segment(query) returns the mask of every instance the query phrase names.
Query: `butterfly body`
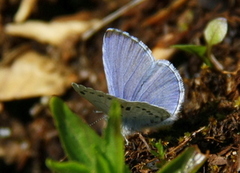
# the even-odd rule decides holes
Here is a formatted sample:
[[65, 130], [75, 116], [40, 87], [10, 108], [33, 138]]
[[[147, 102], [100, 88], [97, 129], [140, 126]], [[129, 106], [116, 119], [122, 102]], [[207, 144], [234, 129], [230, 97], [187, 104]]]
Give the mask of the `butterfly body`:
[[107, 81], [109, 94], [98, 91], [73, 83], [74, 89], [82, 96], [92, 103], [97, 109], [101, 110], [106, 114], [108, 113], [112, 99], [116, 99], [120, 102], [122, 110], [122, 123], [123, 135], [125, 136], [135, 132], [150, 128], [164, 128], [171, 125], [176, 119], [184, 98], [184, 89], [182, 80], [178, 72], [168, 60], [156, 60], [152, 57], [151, 52], [146, 45], [134, 37], [125, 32], [115, 29], [108, 29], [104, 37], [103, 48], [103, 61], [105, 73]]

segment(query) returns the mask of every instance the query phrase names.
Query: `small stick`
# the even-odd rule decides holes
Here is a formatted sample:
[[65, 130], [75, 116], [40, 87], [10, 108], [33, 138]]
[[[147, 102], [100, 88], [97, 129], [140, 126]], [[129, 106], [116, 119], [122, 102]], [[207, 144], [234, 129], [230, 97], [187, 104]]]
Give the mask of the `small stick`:
[[93, 28], [86, 32], [82, 35], [82, 40], [85, 41], [87, 40], [98, 31], [105, 26], [113, 21], [119, 17], [124, 13], [128, 11], [130, 9], [141, 3], [146, 0], [133, 0], [135, 1], [130, 1], [130, 2], [111, 14], [104, 18], [100, 24], [99, 23], [94, 26], [93, 27]]

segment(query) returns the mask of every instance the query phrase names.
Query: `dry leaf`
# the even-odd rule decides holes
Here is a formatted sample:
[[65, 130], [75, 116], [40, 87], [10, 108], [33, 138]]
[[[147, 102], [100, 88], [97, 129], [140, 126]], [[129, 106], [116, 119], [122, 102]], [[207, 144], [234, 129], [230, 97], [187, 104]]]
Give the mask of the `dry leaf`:
[[170, 34], [165, 35], [162, 37], [158, 39], [157, 43], [153, 49], [152, 48], [152, 53], [155, 58], [155, 59], [159, 60], [161, 59], [165, 59], [169, 60], [173, 55], [176, 51], [176, 49], [175, 48], [171, 48], [170, 46], [173, 42], [173, 41], [175, 38], [173, 34], [172, 33], [168, 33]]
[[14, 21], [18, 23], [25, 21], [27, 18], [31, 13], [37, 2], [37, 0], [22, 0], [19, 8], [16, 14], [15, 13]]
[[177, 50], [173, 48], [163, 48], [157, 47], [153, 49], [152, 52], [152, 53], [155, 58], [155, 59], [159, 60], [161, 59], [165, 59], [169, 60], [175, 52]]
[[57, 46], [61, 44], [65, 41], [65, 39], [72, 35], [79, 35], [79, 36], [90, 28], [99, 23], [99, 20], [93, 19], [94, 20], [84, 21], [71, 21], [57, 22], [53, 22], [49, 23], [40, 21], [28, 21], [24, 23], [16, 24], [12, 23], [6, 25], [5, 30], [7, 34], [11, 35], [24, 37], [36, 40], [42, 43], [46, 43]]
[[39, 54], [33, 51], [28, 51], [20, 56], [9, 66], [0, 66], [0, 100], [3, 101], [33, 97], [49, 95], [59, 95], [63, 94], [67, 87], [69, 87], [71, 83], [77, 79], [67, 68], [53, 60], [48, 57]]

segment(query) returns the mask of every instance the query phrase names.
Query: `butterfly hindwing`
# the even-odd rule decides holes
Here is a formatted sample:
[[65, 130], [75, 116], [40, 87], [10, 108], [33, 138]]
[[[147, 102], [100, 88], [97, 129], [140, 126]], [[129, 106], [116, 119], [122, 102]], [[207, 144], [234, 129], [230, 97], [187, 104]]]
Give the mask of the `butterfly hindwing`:
[[151, 69], [153, 69], [153, 73], [152, 74], [145, 82], [140, 89], [133, 97], [137, 100], [147, 102], [151, 104], [155, 105], [159, 107], [163, 107], [165, 109], [172, 115], [176, 115], [179, 111], [183, 101], [184, 95], [184, 90], [183, 83], [179, 74], [177, 71], [169, 61], [164, 60], [158, 61], [156, 61], [155, 66]]
[[159, 125], [163, 123], [164, 121], [165, 120], [171, 116], [169, 112], [162, 108], [157, 107], [149, 104], [145, 102], [124, 102], [121, 104], [122, 110], [122, 115], [123, 115], [122, 119], [123, 129], [123, 134], [126, 135], [130, 134], [133, 132], [141, 131], [141, 130], [149, 128], [157, 128], [161, 127]]

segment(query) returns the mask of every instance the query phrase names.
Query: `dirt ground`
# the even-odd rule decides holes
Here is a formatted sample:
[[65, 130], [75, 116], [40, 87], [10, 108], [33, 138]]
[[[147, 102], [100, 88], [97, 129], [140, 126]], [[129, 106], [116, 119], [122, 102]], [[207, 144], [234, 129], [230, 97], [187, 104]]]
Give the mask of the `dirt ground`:
[[[173, 63], [183, 78], [185, 90], [185, 101], [177, 121], [170, 130], [156, 132], [142, 135], [152, 150], [156, 150], [150, 141], [160, 139], [165, 149], [165, 161], [172, 160], [182, 151], [189, 146], [197, 146], [202, 153], [208, 154], [208, 159], [198, 172], [240, 172], [240, 166], [240, 16], [240, 0], [225, 1], [221, 0], [208, 1], [204, 0], [180, 0], [170, 1], [146, 0], [135, 4], [130, 0], [116, 1], [101, 1], [93, 0], [85, 1], [73, 0], [69, 1], [59, 0], [46, 0], [42, 1], [32, 0], [27, 1], [11, 0], [1, 0], [0, 5], [0, 49], [1, 53], [0, 74], [0, 172], [33, 173], [47, 173], [51, 171], [45, 166], [45, 158], [51, 158], [59, 161], [65, 157], [64, 153], [59, 142], [58, 134], [54, 126], [52, 116], [48, 106], [48, 100], [53, 95], [57, 95], [65, 101], [71, 109], [90, 124], [101, 117], [90, 103], [79, 96], [71, 86], [71, 82], [76, 82], [107, 93], [107, 87], [102, 62], [102, 38], [107, 28], [117, 28], [128, 32], [143, 41], [152, 51], [155, 59], [167, 59]], [[183, 52], [170, 46], [177, 44], [183, 44], [206, 45], [203, 34], [208, 22], [219, 17], [225, 17], [228, 23], [228, 31], [224, 40], [213, 47], [212, 53], [222, 66], [223, 70], [218, 70], [204, 66], [202, 60], [195, 55]], [[157, 169], [145, 165], [158, 159], [148, 151], [143, 141], [137, 134], [129, 138], [130, 144], [126, 146], [126, 162], [133, 172], [156, 172]], [[99, 122], [92, 127], [100, 134], [103, 123]], [[112, 20], [108, 19], [115, 16]]]

